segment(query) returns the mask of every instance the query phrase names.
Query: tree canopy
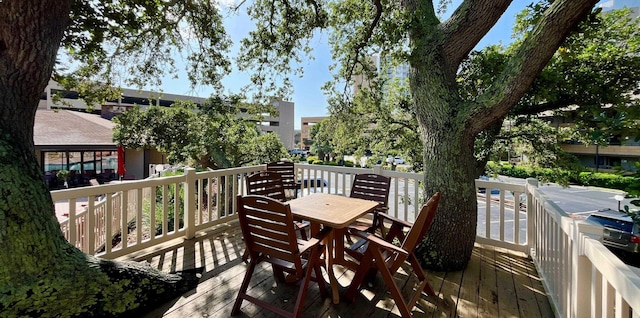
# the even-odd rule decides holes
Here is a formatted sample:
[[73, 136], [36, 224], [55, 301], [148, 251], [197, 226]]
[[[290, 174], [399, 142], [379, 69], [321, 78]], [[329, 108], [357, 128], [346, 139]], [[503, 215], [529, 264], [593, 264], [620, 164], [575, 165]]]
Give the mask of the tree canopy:
[[[639, 93], [640, 73], [640, 57], [636, 54], [640, 49], [640, 21], [629, 17], [630, 9], [613, 10], [603, 14], [599, 8], [579, 25], [558, 50], [524, 96], [508, 116], [510, 122], [507, 126], [498, 121], [496, 128], [486, 130], [478, 136], [475, 150], [481, 170], [486, 160], [497, 158], [511, 149], [525, 155], [539, 164], [550, 167], [566, 167], [575, 165], [575, 159], [561, 150], [557, 142], [573, 138], [586, 143], [606, 144], [612, 136], [638, 137], [638, 99], [632, 96]], [[379, 152], [399, 151], [416, 163], [414, 169], [421, 170], [421, 142], [414, 132], [415, 118], [407, 115], [412, 100], [408, 81], [390, 77], [388, 72], [382, 72], [370, 80], [367, 87], [354, 97], [348, 112], [334, 111], [330, 120], [350, 125], [350, 138], [333, 137], [334, 142], [356, 142], [355, 149], [375, 149]], [[530, 5], [518, 15], [514, 26], [513, 43], [507, 47], [500, 45], [490, 45], [479, 51], [473, 51], [462, 64], [457, 76], [461, 94], [466, 100], [473, 100], [489, 89], [504, 70], [507, 61], [550, 4], [538, 3]], [[549, 111], [545, 118], [562, 117], [572, 123], [571, 130], [558, 131], [554, 126], [540, 121], [538, 114]], [[389, 59], [381, 59], [380, 69], [396, 70], [401, 66]]]
[[[0, 1], [0, 179], [0, 241], [4, 253], [0, 260], [0, 309], [16, 316], [32, 316], [44, 313], [65, 316], [118, 316], [175, 295], [191, 285], [183, 276], [162, 273], [130, 264], [88, 257], [65, 241], [53, 212], [53, 205], [34, 151], [32, 128], [40, 97], [52, 74], [58, 49], [62, 46], [66, 54], [60, 56], [55, 79], [91, 89], [110, 86], [128, 86], [114, 80], [116, 74], [124, 74], [134, 84], [141, 82], [158, 83], [162, 73], [175, 71], [172, 52], [183, 53], [188, 61], [189, 80], [219, 88], [219, 77], [229, 72], [229, 61], [225, 58], [230, 42], [222, 27], [220, 11], [215, 1], [148, 1], [132, 0], [106, 1], [53, 0], [38, 2]], [[597, 0], [554, 0], [507, 56], [503, 68], [486, 89], [470, 100], [461, 90], [456, 74], [471, 52], [513, 1], [509, 0], [464, 0], [448, 19], [442, 21], [432, 0], [382, 1], [341, 0], [337, 1], [256, 0], [239, 6], [255, 20], [256, 28], [243, 43], [238, 65], [251, 73], [255, 91], [267, 99], [285, 92], [290, 83], [286, 74], [302, 72], [297, 61], [310, 54], [310, 41], [317, 32], [329, 30], [334, 59], [336, 80], [326, 89], [334, 95], [332, 110], [348, 112], [358, 106], [350, 92], [352, 76], [372, 71], [369, 56], [378, 52], [396, 64], [407, 63], [409, 93], [395, 114], [408, 116], [413, 133], [405, 136], [420, 139], [424, 177], [423, 181], [425, 198], [439, 191], [442, 196], [429, 236], [424, 238], [416, 252], [423, 265], [434, 269], [453, 270], [464, 268], [471, 256], [476, 235], [477, 201], [474, 181], [478, 173], [478, 161], [474, 153], [476, 137], [502, 121], [523, 97], [566, 38], [591, 11]], [[84, 95], [97, 103], [114, 97], [107, 88], [106, 94]], [[65, 66], [72, 67], [79, 80], [66, 76]], [[182, 112], [179, 119], [187, 121], [188, 115]]]
[[177, 101], [171, 107], [151, 106], [145, 109], [137, 107], [114, 118], [116, 125], [114, 132], [114, 140], [119, 144], [131, 149], [154, 148], [167, 155], [169, 163], [188, 163], [192, 166], [197, 166], [216, 169], [242, 166], [248, 164], [260, 164], [288, 157], [287, 151], [277, 135], [273, 133], [262, 134], [256, 123], [261, 120], [259, 115], [248, 113], [242, 114], [240, 108], [249, 109], [251, 105], [240, 103], [238, 96], [227, 98], [209, 98], [200, 107], [189, 101]]

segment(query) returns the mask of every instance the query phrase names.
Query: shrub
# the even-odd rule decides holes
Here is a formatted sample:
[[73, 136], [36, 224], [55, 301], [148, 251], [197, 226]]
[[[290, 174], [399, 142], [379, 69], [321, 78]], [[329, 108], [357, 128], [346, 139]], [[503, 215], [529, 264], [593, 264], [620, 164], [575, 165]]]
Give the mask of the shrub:
[[629, 192], [639, 183], [636, 177], [625, 177], [617, 174], [573, 171], [553, 168], [536, 168], [528, 166], [515, 166], [508, 164], [504, 164], [493, 162], [488, 162], [485, 169], [488, 175], [502, 175], [519, 178], [536, 178], [542, 182], [554, 182], [563, 185], [568, 185], [569, 183], [587, 186], [592, 186], [622, 190]]
[[583, 172], [579, 174], [579, 183], [586, 186], [594, 186], [606, 188], [622, 190], [626, 190], [630, 188], [636, 181], [636, 177], [626, 177], [614, 174], [605, 173], [587, 172]]

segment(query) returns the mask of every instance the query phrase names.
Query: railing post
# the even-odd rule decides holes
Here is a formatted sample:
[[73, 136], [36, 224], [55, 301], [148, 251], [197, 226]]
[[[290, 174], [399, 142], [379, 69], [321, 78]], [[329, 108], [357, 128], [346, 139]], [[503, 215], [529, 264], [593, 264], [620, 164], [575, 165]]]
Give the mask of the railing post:
[[194, 168], [186, 168], [184, 173], [185, 177], [184, 186], [184, 198], [185, 202], [184, 203], [185, 233], [185, 237], [188, 239], [195, 237], [196, 228], [195, 227], [196, 205], [195, 206], [196, 192], [196, 174]]
[[527, 238], [528, 254], [531, 255], [532, 251], [535, 247], [534, 242], [535, 238], [534, 233], [535, 228], [534, 224], [535, 218], [535, 208], [536, 208], [534, 203], [532, 189], [538, 187], [538, 180], [534, 178], [526, 178], [526, 184], [525, 189], [527, 200]]
[[595, 287], [594, 277], [592, 269], [593, 265], [591, 261], [584, 253], [584, 245], [587, 240], [599, 240], [598, 234], [600, 230], [598, 228], [583, 221], [573, 221], [574, 229], [571, 234], [572, 245], [571, 257], [574, 259], [568, 260], [572, 270], [571, 281], [571, 293], [572, 317], [587, 317], [591, 316], [591, 306], [587, 306], [591, 301], [591, 289]]
[[382, 174], [382, 165], [374, 165], [373, 168], [373, 173], [376, 174]]

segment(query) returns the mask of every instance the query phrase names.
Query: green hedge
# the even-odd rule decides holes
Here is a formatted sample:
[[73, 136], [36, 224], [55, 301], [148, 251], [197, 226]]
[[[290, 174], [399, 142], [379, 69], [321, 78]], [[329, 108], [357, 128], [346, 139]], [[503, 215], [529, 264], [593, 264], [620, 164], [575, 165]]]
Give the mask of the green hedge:
[[528, 166], [516, 166], [509, 164], [504, 164], [493, 162], [488, 162], [486, 168], [487, 174], [502, 175], [519, 178], [535, 178], [543, 182], [553, 182], [561, 184], [573, 184], [587, 186], [591, 186], [622, 190], [629, 192], [631, 188], [637, 187], [640, 182], [637, 177], [628, 177], [610, 173], [582, 172], [569, 171], [560, 169], [542, 168], [536, 168]]
[[627, 191], [628, 188], [635, 183], [638, 182], [638, 178], [634, 177], [627, 177], [614, 174], [604, 173], [587, 172], [583, 172], [579, 174], [579, 184], [587, 186], [594, 186], [613, 189], [623, 190]]
[[[333, 166], [340, 166], [337, 162], [333, 161], [323, 161], [319, 159], [310, 157], [307, 161], [308, 164], [322, 165]], [[342, 166], [349, 167], [354, 167], [354, 163], [350, 161], [344, 161]]]

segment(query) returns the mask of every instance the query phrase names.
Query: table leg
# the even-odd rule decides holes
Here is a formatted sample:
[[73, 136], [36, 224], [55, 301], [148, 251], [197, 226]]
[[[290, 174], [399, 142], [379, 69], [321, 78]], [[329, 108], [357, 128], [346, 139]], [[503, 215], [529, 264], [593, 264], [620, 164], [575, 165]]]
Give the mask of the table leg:
[[339, 304], [339, 296], [338, 283], [333, 269], [334, 259], [334, 230], [331, 230], [327, 235], [327, 242], [326, 246], [327, 248], [327, 270], [330, 282], [332, 293], [332, 299], [334, 304]]
[[333, 233], [334, 231], [334, 249], [335, 251], [334, 264], [338, 264], [343, 265], [344, 262], [345, 264], [344, 251], [344, 238], [346, 231], [345, 229], [340, 229], [334, 228]]

